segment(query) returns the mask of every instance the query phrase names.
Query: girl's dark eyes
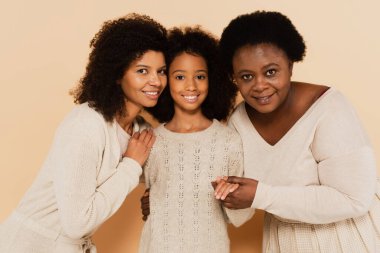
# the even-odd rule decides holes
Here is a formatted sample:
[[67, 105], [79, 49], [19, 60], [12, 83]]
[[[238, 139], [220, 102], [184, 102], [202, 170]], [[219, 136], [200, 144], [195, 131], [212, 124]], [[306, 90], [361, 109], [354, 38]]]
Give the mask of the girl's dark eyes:
[[183, 80], [186, 78], [182, 75], [178, 75], [174, 77], [176, 78], [175, 79], [179, 80]]
[[204, 75], [198, 75], [197, 74], [196, 79], [203, 80], [207, 79], [206, 78], [206, 76]]
[[[207, 76], [205, 75], [196, 75], [194, 78], [198, 80], [203, 80], [207, 79]], [[176, 78], [174, 79], [181, 80], [185, 80], [186, 77], [183, 75], [178, 75], [174, 77]]]

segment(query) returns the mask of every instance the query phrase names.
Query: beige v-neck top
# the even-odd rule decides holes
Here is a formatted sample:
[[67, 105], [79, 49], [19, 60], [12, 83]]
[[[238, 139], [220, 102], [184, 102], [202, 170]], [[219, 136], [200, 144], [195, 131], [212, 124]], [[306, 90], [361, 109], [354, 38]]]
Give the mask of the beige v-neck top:
[[257, 179], [259, 182], [252, 208], [258, 208], [282, 218], [316, 224], [330, 223], [362, 215], [367, 212], [373, 200], [376, 186], [376, 167], [373, 151], [363, 128], [353, 108], [342, 94], [333, 88], [331, 88], [317, 100], [295, 124], [275, 145], [268, 144], [256, 130], [250, 121], [246, 112], [244, 101], [239, 105], [229, 120], [229, 124], [235, 128], [239, 133], [243, 142], [244, 158], [244, 169], [245, 177]]

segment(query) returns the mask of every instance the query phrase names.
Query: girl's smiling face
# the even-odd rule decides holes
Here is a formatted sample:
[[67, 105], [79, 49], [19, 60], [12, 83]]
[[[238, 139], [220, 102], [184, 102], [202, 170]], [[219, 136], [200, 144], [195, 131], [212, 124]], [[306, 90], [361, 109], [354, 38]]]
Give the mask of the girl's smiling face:
[[208, 70], [206, 62], [204, 58], [200, 56], [183, 52], [174, 58], [169, 67], [169, 82], [170, 94], [174, 101], [174, 108], [176, 112], [180, 111], [192, 114], [201, 111], [201, 105], [207, 97], [208, 91]]

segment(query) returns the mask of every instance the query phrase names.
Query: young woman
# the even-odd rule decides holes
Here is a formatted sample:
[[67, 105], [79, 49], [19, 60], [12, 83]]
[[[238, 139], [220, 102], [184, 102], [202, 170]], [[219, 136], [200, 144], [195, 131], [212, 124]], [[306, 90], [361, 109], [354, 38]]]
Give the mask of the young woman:
[[222, 54], [231, 78], [238, 88], [244, 100], [236, 109], [228, 122], [237, 130], [242, 138], [244, 149], [244, 173], [247, 178], [229, 177], [227, 182], [240, 184], [235, 191], [222, 180], [216, 188], [217, 199], [222, 199], [225, 207], [236, 209], [251, 207], [266, 211], [264, 230], [263, 252], [327, 252], [380, 252], [380, 212], [379, 197], [376, 193], [376, 168], [373, 150], [353, 108], [343, 95], [332, 87], [291, 81], [293, 63], [302, 60], [305, 54], [305, 45], [302, 37], [287, 17], [277, 12], [260, 11], [236, 17], [224, 30], [220, 42]]
[[132, 14], [123, 18], [106, 22], [90, 43], [92, 49], [85, 74], [77, 88], [73, 93], [77, 105], [64, 120], [57, 130], [52, 147], [38, 176], [13, 213], [0, 227], [0, 252], [15, 253], [33, 252], [38, 253], [63, 253], [96, 252], [96, 248], [91, 242], [91, 236], [100, 225], [117, 211], [129, 192], [138, 184], [142, 168], [155, 139], [152, 130], [139, 131], [147, 127], [138, 115], [142, 108], [155, 106], [159, 96], [167, 82], [164, 55], [166, 44], [166, 30], [157, 22], [146, 16]]
[[140, 243], [140, 253], [153, 252], [175, 253], [179, 252], [218, 253], [229, 252], [229, 241], [227, 231], [227, 223], [228, 219], [236, 226], [240, 225], [250, 217], [250, 209], [237, 212], [223, 210], [219, 201], [214, 198], [211, 180], [220, 174], [227, 175], [242, 175], [243, 167], [242, 148], [240, 138], [235, 131], [222, 124], [217, 120], [224, 120], [229, 113], [236, 94], [236, 88], [220, 69], [217, 48], [217, 40], [207, 33], [198, 28], [189, 28], [183, 29], [175, 28], [169, 32], [168, 41], [168, 53], [167, 60], [169, 84], [159, 99], [159, 106], [147, 109], [161, 122], [165, 122], [154, 129], [157, 139], [144, 169], [146, 187], [150, 187], [150, 214], [144, 226]]

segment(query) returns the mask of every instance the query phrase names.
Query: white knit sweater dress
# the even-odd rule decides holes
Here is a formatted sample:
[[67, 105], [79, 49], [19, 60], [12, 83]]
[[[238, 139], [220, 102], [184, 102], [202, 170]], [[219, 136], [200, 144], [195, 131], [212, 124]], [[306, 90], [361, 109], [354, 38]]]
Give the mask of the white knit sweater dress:
[[94, 233], [97, 227], [117, 211], [130, 191], [138, 184], [142, 169], [137, 162], [129, 158], [121, 158], [120, 146], [117, 135], [117, 122], [107, 123], [101, 115], [85, 103], [77, 106], [71, 111], [61, 124], [56, 132], [53, 144], [40, 172], [14, 212], [0, 227], [0, 253], [71, 253], [96, 252], [96, 248], [91, 242], [90, 236]]
[[241, 139], [235, 131], [214, 120], [211, 126], [202, 131], [191, 133], [178, 133], [172, 132], [165, 128], [163, 124], [157, 127], [155, 131], [157, 138], [144, 170], [146, 186], [150, 188], [150, 214], [144, 226], [140, 243], [139, 253], [225, 253], [229, 252], [229, 241], [227, 231], [227, 224], [228, 218], [234, 225], [239, 226], [251, 217], [253, 213], [251, 208], [235, 211], [223, 209], [219, 200], [215, 199], [211, 183], [217, 176], [230, 175], [243, 175], [243, 160]]
[[228, 122], [241, 134], [244, 148], [245, 176], [259, 180], [257, 191], [251, 208], [266, 210], [264, 230], [263, 252], [272, 253], [360, 253], [364, 252], [373, 253], [380, 252], [380, 214], [379, 195], [377, 195], [376, 166], [372, 148], [353, 108], [337, 90], [331, 88], [318, 99], [285, 135], [274, 145], [268, 144], [258, 133], [247, 116], [244, 102], [239, 105]]

